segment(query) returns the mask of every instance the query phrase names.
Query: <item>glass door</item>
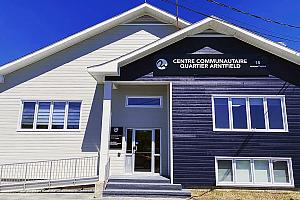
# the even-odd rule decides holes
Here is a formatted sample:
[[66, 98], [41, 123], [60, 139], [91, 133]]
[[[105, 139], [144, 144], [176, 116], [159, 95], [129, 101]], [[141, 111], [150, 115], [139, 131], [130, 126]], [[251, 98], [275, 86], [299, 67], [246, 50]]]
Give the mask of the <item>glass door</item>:
[[134, 171], [137, 172], [152, 172], [152, 130], [136, 130], [135, 133], [135, 139], [133, 148], [134, 154]]
[[160, 150], [160, 144], [161, 146], [160, 137], [160, 133], [161, 133], [160, 129], [127, 129], [126, 134], [126, 152], [125, 169], [125, 173], [152, 173], [156, 173], [160, 174], [161, 169]]

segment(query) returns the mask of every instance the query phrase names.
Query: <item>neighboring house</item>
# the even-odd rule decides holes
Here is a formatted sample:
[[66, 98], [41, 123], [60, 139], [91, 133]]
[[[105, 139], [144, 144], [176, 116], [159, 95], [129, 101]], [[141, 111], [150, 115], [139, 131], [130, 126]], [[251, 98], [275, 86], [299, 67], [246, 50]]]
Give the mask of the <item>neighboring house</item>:
[[258, 187], [300, 187], [300, 53], [221, 20], [207, 18], [195, 24], [191, 24], [181, 19], [177, 23], [175, 17], [148, 4], [144, 4], [78, 33], [40, 50], [0, 67], [0, 164], [79, 157], [96, 156], [100, 153], [100, 162], [99, 166], [100, 180], [104, 180], [107, 164], [110, 159], [110, 175], [157, 174], [170, 178], [172, 183], [178, 183], [186, 187], [235, 186]]

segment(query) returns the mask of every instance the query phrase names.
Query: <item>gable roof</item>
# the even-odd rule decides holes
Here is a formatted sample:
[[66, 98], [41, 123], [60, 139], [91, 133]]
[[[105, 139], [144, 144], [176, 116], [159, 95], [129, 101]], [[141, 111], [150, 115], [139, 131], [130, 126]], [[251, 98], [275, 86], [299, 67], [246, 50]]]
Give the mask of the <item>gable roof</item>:
[[[123, 23], [134, 20], [144, 15], [148, 15], [154, 18], [175, 26], [177, 25], [176, 16], [173, 15], [146, 3], [144, 3], [119, 15], [118, 15], [91, 27], [81, 31], [66, 38], [46, 47], [27, 55], [16, 60], [6, 64], [0, 67], [0, 83], [4, 81], [4, 75], [8, 74], [40, 60], [76, 44], [87, 39], [116, 26]], [[182, 19], [178, 19], [178, 24], [179, 28], [183, 28], [190, 25], [190, 23]]]
[[161, 49], [170, 45], [189, 36], [191, 36], [205, 31], [211, 29], [217, 32], [225, 35], [232, 36], [238, 39], [254, 46], [275, 55], [294, 63], [300, 66], [300, 53], [272, 41], [249, 31], [238, 27], [222, 20], [218, 20], [213, 17], [208, 17], [194, 24], [169, 35], [145, 46], [130, 53], [108, 62], [98, 65], [89, 67], [88, 71], [93, 77], [99, 81], [103, 81], [103, 76], [119, 76], [119, 68], [141, 58]]

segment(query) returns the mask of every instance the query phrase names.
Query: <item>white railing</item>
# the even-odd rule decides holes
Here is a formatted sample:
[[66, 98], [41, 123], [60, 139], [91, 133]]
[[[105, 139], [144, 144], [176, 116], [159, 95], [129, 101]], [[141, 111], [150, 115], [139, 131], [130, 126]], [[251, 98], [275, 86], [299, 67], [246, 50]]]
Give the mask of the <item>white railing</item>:
[[75, 185], [84, 183], [95, 182], [98, 180], [98, 164], [99, 159], [98, 155], [93, 157], [87, 157], [53, 160], [19, 163], [8, 164], [4, 164], [0, 165], [0, 191], [15, 190], [21, 190], [39, 188], [46, 188], [57, 187], [67, 185]]

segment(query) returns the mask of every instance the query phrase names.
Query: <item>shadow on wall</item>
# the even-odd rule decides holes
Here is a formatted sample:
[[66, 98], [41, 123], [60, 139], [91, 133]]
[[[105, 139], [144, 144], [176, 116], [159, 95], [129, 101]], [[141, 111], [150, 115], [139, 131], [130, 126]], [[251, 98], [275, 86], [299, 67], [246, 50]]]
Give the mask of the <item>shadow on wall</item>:
[[103, 97], [103, 86], [101, 85], [97, 85], [94, 95], [88, 119], [87, 125], [84, 136], [81, 149], [82, 149], [82, 152], [99, 152], [100, 143], [101, 137], [102, 117], [102, 109], [103, 103], [102, 105]]
[[[5, 83], [0, 85], [0, 93], [5, 91], [18, 85], [41, 75], [85, 55], [119, 40], [142, 30], [143, 30], [157, 36], [158, 37], [162, 37], [172, 32], [173, 31], [172, 27], [171, 29], [166, 31], [160, 31], [156, 30], [160, 27], [152, 26], [126, 26], [126, 28], [123, 26], [118, 26], [95, 36], [82, 42], [39, 61], [30, 65], [29, 66], [16, 71], [5, 76]], [[88, 63], [85, 67], [89, 67]]]

